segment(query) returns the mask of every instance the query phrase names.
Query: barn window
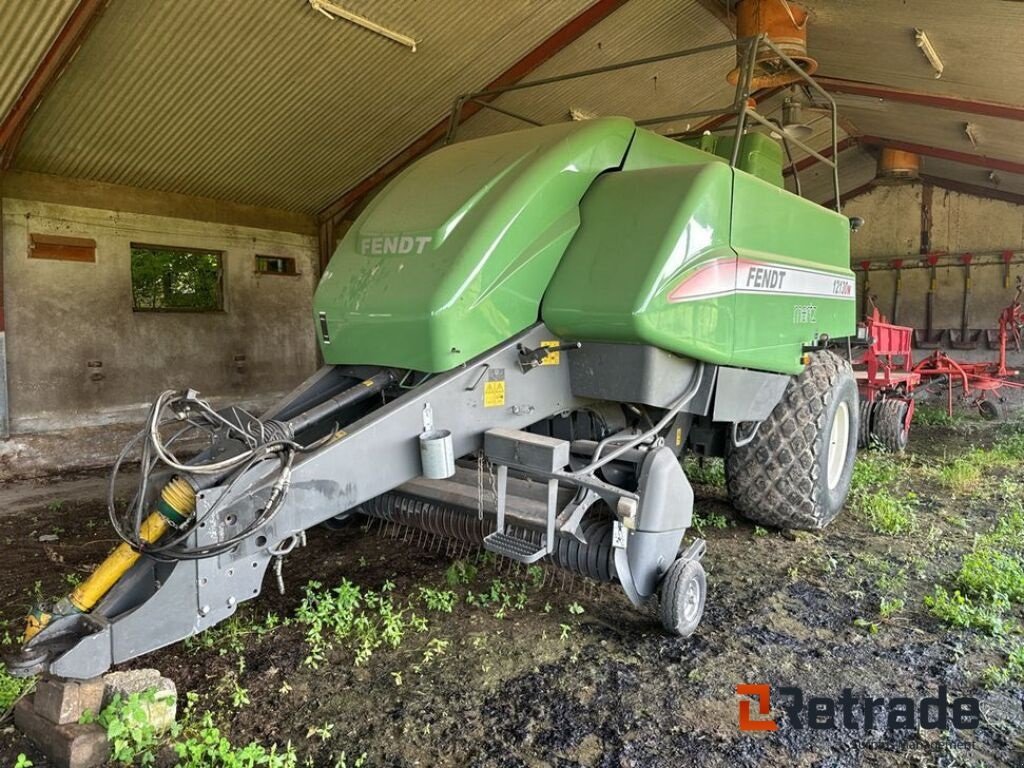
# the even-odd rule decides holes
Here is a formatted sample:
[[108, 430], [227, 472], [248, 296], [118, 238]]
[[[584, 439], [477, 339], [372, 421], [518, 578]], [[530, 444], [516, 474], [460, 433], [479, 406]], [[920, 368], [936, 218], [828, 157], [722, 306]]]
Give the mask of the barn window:
[[133, 307], [136, 311], [182, 311], [186, 312], [219, 311], [223, 309], [223, 253], [219, 251], [132, 243], [131, 248], [131, 267]]
[[257, 274], [280, 275], [297, 275], [295, 258], [289, 257], [285, 257], [261, 255], [256, 255], [255, 260], [255, 270]]

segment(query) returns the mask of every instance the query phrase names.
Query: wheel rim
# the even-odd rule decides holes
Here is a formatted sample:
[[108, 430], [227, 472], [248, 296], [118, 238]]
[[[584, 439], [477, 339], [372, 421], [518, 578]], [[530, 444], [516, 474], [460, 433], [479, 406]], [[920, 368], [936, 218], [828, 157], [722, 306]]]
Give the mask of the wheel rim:
[[827, 460], [827, 482], [829, 490], [834, 490], [839, 483], [845, 465], [850, 431], [850, 423], [849, 408], [847, 402], [841, 402], [836, 410], [830, 430]]
[[691, 622], [696, 616], [700, 607], [700, 588], [696, 579], [691, 579], [686, 587], [683, 600], [683, 609], [682, 611], [685, 622]]

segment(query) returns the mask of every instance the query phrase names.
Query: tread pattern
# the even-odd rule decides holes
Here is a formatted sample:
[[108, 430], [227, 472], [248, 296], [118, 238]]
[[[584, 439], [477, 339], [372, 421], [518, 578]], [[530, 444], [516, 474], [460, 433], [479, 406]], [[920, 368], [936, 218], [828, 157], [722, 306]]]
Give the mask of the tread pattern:
[[849, 362], [830, 352], [814, 353], [802, 373], [792, 379], [778, 405], [762, 424], [753, 440], [745, 446], [731, 448], [726, 461], [727, 487], [732, 505], [751, 521], [773, 527], [809, 530], [823, 528], [833, 517], [826, 503], [826, 490], [816, 446], [818, 436], [825, 428], [826, 411], [837, 385], [843, 377], [854, 378]]
[[885, 398], [878, 403], [871, 434], [881, 445], [885, 450], [894, 453], [902, 453], [908, 442], [908, 433], [903, 426], [903, 420], [906, 414], [908, 406], [903, 400], [892, 398]]
[[[673, 562], [666, 574], [662, 583], [659, 596], [661, 619], [664, 629], [680, 637], [688, 637], [695, 631], [702, 617], [706, 598], [706, 576], [702, 565], [698, 561], [680, 559]], [[699, 579], [702, 586], [702, 603], [692, 626], [684, 626], [682, 599], [686, 584], [693, 578]]]

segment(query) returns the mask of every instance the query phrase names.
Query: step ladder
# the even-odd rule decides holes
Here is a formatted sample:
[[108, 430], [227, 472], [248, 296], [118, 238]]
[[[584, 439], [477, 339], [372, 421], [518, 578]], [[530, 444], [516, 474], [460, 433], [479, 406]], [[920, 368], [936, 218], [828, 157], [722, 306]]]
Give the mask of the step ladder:
[[[554, 550], [558, 499], [558, 479], [549, 476], [563, 469], [569, 462], [570, 443], [565, 440], [510, 429], [496, 428], [486, 432], [484, 438], [484, 454], [496, 467], [497, 516], [496, 530], [484, 538], [484, 549], [524, 564], [533, 564]], [[510, 467], [531, 474], [547, 475], [546, 529], [539, 542], [524, 539], [510, 533], [505, 521], [508, 473]]]

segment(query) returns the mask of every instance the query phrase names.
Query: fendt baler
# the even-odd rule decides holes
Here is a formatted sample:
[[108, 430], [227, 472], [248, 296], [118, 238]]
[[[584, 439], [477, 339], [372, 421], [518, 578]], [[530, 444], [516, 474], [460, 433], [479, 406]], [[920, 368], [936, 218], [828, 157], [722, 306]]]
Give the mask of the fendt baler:
[[[621, 116], [533, 128], [448, 145], [411, 165], [372, 200], [340, 243], [315, 293], [313, 322], [325, 366], [277, 405], [258, 417], [234, 406], [216, 411], [194, 391], [164, 392], [152, 406], [146, 426], [117, 462], [141, 446], [141, 486], [127, 510], [110, 501], [111, 520], [124, 543], [70, 596], [32, 615], [16, 669], [80, 679], [212, 627], [260, 593], [267, 567], [291, 551], [309, 527], [359, 514], [470, 541], [520, 563], [548, 562], [595, 579], [617, 582], [636, 606], [657, 600], [666, 630], [687, 637], [701, 621], [706, 591], [700, 538], [679, 552], [691, 519], [693, 493], [679, 461], [686, 452], [725, 457], [730, 498], [744, 515], [763, 524], [793, 528], [822, 528], [840, 511], [849, 487], [858, 430], [858, 398], [849, 363], [828, 349], [830, 341], [855, 333], [854, 277], [849, 267], [849, 220], [783, 189], [781, 148], [766, 134], [738, 132], [732, 140], [701, 136], [687, 143], [664, 138]], [[210, 433], [210, 447], [190, 460], [178, 460], [173, 442], [192, 429]]]

